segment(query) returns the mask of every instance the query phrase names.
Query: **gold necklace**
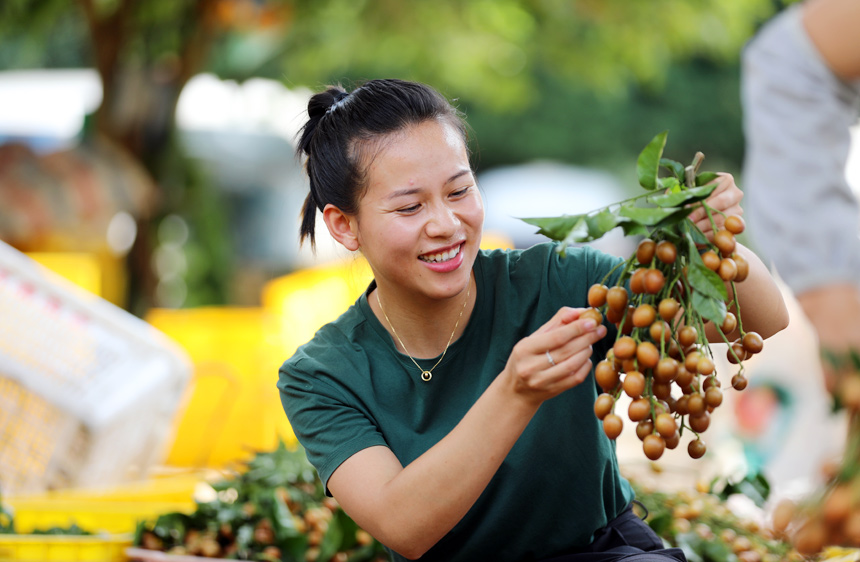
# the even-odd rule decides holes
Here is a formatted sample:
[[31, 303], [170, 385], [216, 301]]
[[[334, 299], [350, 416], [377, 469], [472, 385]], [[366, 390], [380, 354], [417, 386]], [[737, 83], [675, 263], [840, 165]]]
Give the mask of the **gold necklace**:
[[382, 312], [392, 332], [395, 336], [407, 355], [421, 372], [421, 380], [428, 383], [432, 378], [432, 372], [442, 361], [451, 343], [459, 325], [460, 320], [469, 300], [471, 285], [471, 280], [470, 280], [464, 304], [461, 310], [451, 335], [440, 358], [433, 367], [428, 370], [424, 370], [410, 354], [402, 340], [396, 332], [390, 320], [385, 312], [380, 300], [378, 286], [377, 289], [377, 301]]

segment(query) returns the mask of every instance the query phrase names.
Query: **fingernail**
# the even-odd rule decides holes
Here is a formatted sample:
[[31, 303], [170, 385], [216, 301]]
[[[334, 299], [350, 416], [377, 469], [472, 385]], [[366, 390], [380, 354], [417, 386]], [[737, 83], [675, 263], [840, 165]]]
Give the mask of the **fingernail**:
[[596, 323], [593, 319], [587, 319], [582, 325], [584, 329], [589, 330], [595, 327]]

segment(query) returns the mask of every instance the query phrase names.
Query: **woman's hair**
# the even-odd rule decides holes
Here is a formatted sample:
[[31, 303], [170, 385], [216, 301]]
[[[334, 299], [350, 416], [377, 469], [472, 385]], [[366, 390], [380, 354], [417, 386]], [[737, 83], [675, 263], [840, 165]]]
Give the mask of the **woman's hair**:
[[349, 215], [358, 211], [358, 202], [366, 187], [366, 171], [372, 160], [371, 149], [380, 149], [382, 137], [429, 120], [445, 121], [455, 127], [466, 142], [466, 127], [461, 115], [439, 92], [424, 84], [393, 79], [370, 80], [348, 94], [341, 86], [329, 86], [326, 90], [311, 97], [308, 106], [309, 119], [300, 131], [297, 154], [307, 156], [305, 167], [310, 183], [310, 191], [303, 206], [300, 242], [308, 237], [313, 248], [316, 212], [330, 203]]

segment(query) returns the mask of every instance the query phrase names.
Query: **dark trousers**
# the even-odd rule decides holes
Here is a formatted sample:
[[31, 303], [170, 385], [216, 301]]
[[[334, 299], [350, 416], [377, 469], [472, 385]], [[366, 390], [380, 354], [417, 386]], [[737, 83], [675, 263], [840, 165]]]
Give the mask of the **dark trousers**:
[[543, 562], [687, 562], [683, 550], [676, 548], [665, 549], [661, 540], [651, 528], [634, 513], [631, 505], [619, 516], [597, 532], [592, 543], [584, 549], [542, 561]]

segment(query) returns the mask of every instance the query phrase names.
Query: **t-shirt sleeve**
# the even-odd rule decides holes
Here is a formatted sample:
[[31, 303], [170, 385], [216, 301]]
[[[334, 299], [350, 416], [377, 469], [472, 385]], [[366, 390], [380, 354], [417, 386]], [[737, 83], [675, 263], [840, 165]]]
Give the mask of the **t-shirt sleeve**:
[[[550, 289], [559, 292], [568, 292], [567, 301], [571, 306], [587, 307], [587, 291], [593, 284], [601, 283], [611, 287], [615, 285], [623, 272], [625, 258], [608, 254], [590, 246], [581, 246], [568, 249], [563, 255], [554, 249], [550, 258]], [[602, 359], [615, 340], [617, 329], [615, 325], [604, 319], [604, 324], [607, 328], [607, 335], [593, 347], [594, 351], [592, 357], [594, 363]]]
[[575, 306], [587, 306], [587, 291], [593, 284], [601, 283], [611, 287], [617, 282], [623, 270], [624, 258], [611, 255], [589, 246], [568, 248], [563, 255], [557, 251], [558, 244], [554, 244], [554, 249], [549, 259], [550, 263], [550, 283], [552, 290], [571, 292], [570, 298], [575, 302], [581, 302]]
[[310, 462], [317, 470], [328, 494], [328, 480], [335, 470], [348, 458], [363, 449], [374, 446], [387, 446], [385, 439], [359, 403], [337, 386], [334, 373], [321, 362], [301, 352], [280, 367], [278, 387], [283, 407], [299, 442], [304, 447]]

